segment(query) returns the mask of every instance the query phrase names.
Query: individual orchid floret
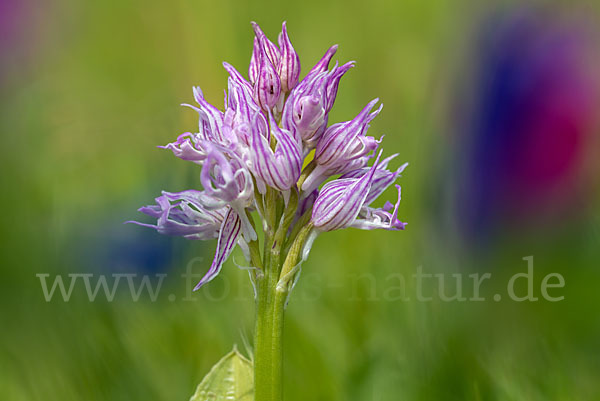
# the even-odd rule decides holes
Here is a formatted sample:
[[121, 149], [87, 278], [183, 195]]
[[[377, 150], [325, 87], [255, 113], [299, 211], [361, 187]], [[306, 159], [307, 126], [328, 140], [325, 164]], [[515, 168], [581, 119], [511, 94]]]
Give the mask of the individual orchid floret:
[[[251, 22], [252, 26], [255, 33], [255, 37], [258, 43], [258, 52], [255, 57], [259, 61], [258, 65], [260, 66], [260, 61], [264, 53], [274, 66], [278, 66], [281, 58], [281, 52], [279, 48], [271, 41], [267, 37], [256, 22]], [[255, 46], [254, 50], [257, 49]]]
[[327, 122], [327, 118], [326, 103], [327, 105], [326, 91], [328, 79], [328, 74], [326, 72], [307, 77], [293, 90], [285, 104], [281, 120], [282, 126], [286, 129], [293, 131], [304, 141], [305, 146], [309, 149], [314, 148], [318, 140], [323, 133]]
[[328, 114], [333, 105], [341, 77], [354, 65], [350, 62], [341, 67], [335, 66], [330, 72], [316, 70], [305, 77], [302, 81], [291, 93], [285, 105], [282, 117], [282, 126], [288, 129], [295, 128], [302, 139], [307, 150], [313, 149], [324, 132], [328, 121]]
[[258, 54], [254, 57], [258, 63], [258, 74], [254, 86], [254, 96], [257, 102], [264, 111], [267, 112], [274, 108], [279, 103], [282, 91], [281, 79], [277, 71], [276, 66], [278, 66], [280, 57], [279, 49], [267, 39], [260, 29], [257, 24], [254, 24], [258, 46]]
[[176, 141], [163, 146], [158, 146], [159, 148], [171, 150], [175, 156], [183, 160], [191, 161], [200, 164], [206, 159], [206, 151], [202, 147], [203, 139], [201, 139], [200, 134], [188, 133], [180, 134]]
[[335, 124], [331, 126], [324, 132], [317, 145], [315, 153], [315, 159], [316, 167], [304, 182], [301, 188], [305, 191], [311, 191], [319, 185], [329, 176], [345, 173], [365, 166], [379, 142], [372, 137], [365, 135], [369, 127], [369, 123], [381, 112], [382, 106], [374, 112], [370, 112], [379, 99], [375, 99], [368, 104], [353, 120]]
[[206, 101], [200, 88], [201, 87], [194, 87], [193, 92], [194, 98], [200, 107], [187, 104], [182, 104], [195, 110], [200, 114], [199, 127], [199, 133], [203, 139], [218, 142], [223, 142], [223, 137], [221, 131], [221, 127], [223, 120], [223, 113], [217, 108]]
[[299, 57], [292, 45], [287, 32], [286, 23], [285, 21], [282, 25], [282, 31], [278, 38], [279, 47], [281, 52], [281, 56], [278, 68], [277, 68], [281, 81], [281, 90], [286, 93], [292, 90], [298, 84], [300, 72], [300, 62]]
[[189, 190], [177, 193], [162, 192], [162, 195], [156, 198], [156, 205], [145, 206], [139, 209], [140, 212], [157, 219], [157, 224], [147, 224], [134, 221], [127, 222], [156, 229], [160, 233], [166, 235], [181, 236], [187, 239], [202, 240], [207, 240], [216, 238], [223, 220], [227, 211], [227, 207], [216, 209], [207, 209], [204, 205], [207, 196], [203, 191]]
[[[280, 191], [287, 191], [296, 184], [301, 173], [303, 159], [301, 142], [295, 138], [293, 134], [287, 130], [278, 127], [271, 113], [270, 114], [270, 125], [272, 135], [277, 144], [274, 150], [271, 149], [268, 139], [257, 129], [253, 130], [252, 141], [252, 161], [254, 173], [257, 179], [269, 186], [277, 189]], [[264, 187], [258, 186], [261, 193], [266, 192]]]
[[213, 279], [217, 275], [225, 261], [229, 257], [236, 244], [246, 248], [246, 243], [240, 236], [242, 221], [237, 212], [228, 206], [216, 209], [205, 208], [205, 204], [212, 202], [204, 191], [189, 190], [177, 193], [163, 192], [156, 200], [157, 204], [140, 208], [141, 212], [157, 219], [156, 225], [130, 221], [126, 222], [156, 229], [160, 234], [178, 236], [193, 240], [208, 240], [218, 238], [218, 244], [212, 264], [205, 276], [199, 282], [195, 289]]
[[293, 131], [301, 138], [307, 148], [314, 148], [318, 139], [324, 131], [327, 117], [325, 109], [325, 96], [326, 90], [323, 76], [317, 83], [314, 79], [316, 85], [308, 85], [305, 80], [294, 90], [292, 91], [285, 104], [281, 119], [282, 127], [288, 130]]
[[[391, 171], [387, 169], [389, 162], [399, 155], [395, 154], [385, 159], [377, 165], [371, 183], [371, 187], [356, 221], [352, 222], [352, 227], [369, 230], [374, 229], [403, 230], [406, 224], [398, 220], [397, 213], [401, 197], [401, 189], [397, 184], [398, 194], [398, 198], [395, 205], [388, 202], [380, 209], [370, 207], [370, 204], [375, 200], [389, 187], [393, 184], [408, 165], [408, 163], [405, 163], [395, 170]], [[371, 168], [366, 167], [349, 172], [343, 175], [340, 179], [358, 179], [370, 173]], [[393, 213], [388, 212], [394, 207]]]
[[[394, 207], [389, 201], [380, 210], [369, 206], [384, 190], [392, 184], [406, 166], [406, 164], [395, 171], [390, 171], [386, 168], [389, 161], [397, 155], [385, 159], [380, 165], [379, 157], [372, 167], [360, 169], [345, 175], [338, 179], [327, 183], [321, 190], [313, 206], [312, 221], [315, 227], [321, 231], [329, 231], [348, 227], [352, 227], [369, 230], [374, 229], [401, 230], [405, 229], [405, 223], [398, 220], [397, 215], [400, 199], [400, 187], [396, 186], [398, 190], [398, 200]], [[388, 212], [393, 208], [393, 213]]]
[[360, 212], [368, 195], [371, 188], [373, 178], [379, 161], [379, 156], [378, 158], [367, 174], [357, 179], [356, 178], [336, 179], [324, 185], [314, 203], [312, 213], [312, 223], [319, 231], [330, 231], [349, 227], [354, 221]]
[[211, 144], [205, 145], [209, 150], [200, 175], [200, 181], [208, 194], [214, 198], [228, 204], [244, 207], [250, 206], [253, 195], [253, 187], [251, 174], [234, 155], [230, 154], [226, 155], [226, 150]]
[[319, 137], [318, 133], [325, 132], [322, 129], [326, 123], [327, 114], [322, 101], [323, 97], [309, 95], [300, 97], [297, 102], [291, 104], [293, 116], [292, 116], [295, 126], [299, 132], [302, 139], [311, 147], [310, 145], [315, 144]]
[[158, 148], [169, 149], [179, 158], [200, 163], [206, 158], [206, 150], [202, 148], [202, 144], [208, 141], [224, 145], [228, 143], [222, 130], [224, 113], [219, 110], [210, 104], [204, 99], [202, 91], [199, 87], [194, 87], [193, 90], [194, 97], [199, 107], [187, 104], [182, 105], [192, 108], [199, 113], [199, 132], [195, 134], [191, 133], [185, 133], [179, 136], [176, 141], [160, 147]]
[[254, 90], [254, 95], [258, 103], [265, 112], [267, 112], [275, 107], [279, 102], [281, 94], [281, 81], [274, 66], [267, 57], [262, 57], [260, 67], [259, 73]]
[[262, 132], [268, 132], [266, 119], [260, 107], [253, 97], [253, 91], [252, 87], [241, 75], [236, 69], [227, 63], [223, 63], [225, 68], [229, 72], [228, 87], [229, 92], [226, 102], [226, 110], [224, 114], [223, 125], [223, 131], [227, 133], [231, 137], [236, 138], [236, 153], [244, 160], [249, 159], [249, 149], [251, 138], [251, 130], [256, 129]]
[[[325, 93], [327, 101], [326, 102], [326, 112], [328, 113], [333, 106], [341, 78], [347, 71], [355, 66], [354, 61], [350, 61], [341, 66], [339, 66], [337, 62], [328, 75], [326, 81], [326, 88]], [[328, 49], [324, 55], [310, 71], [303, 80], [303, 82], [311, 82], [318, 76], [328, 72], [329, 65], [338, 48], [338, 45], [333, 45]]]
[[246, 213], [245, 209], [252, 204], [254, 196], [254, 188], [251, 174], [248, 170], [236, 156], [231, 154], [227, 157], [224, 150], [210, 144], [206, 146], [209, 150], [200, 175], [200, 180], [207, 194], [211, 196], [215, 201], [212, 203], [206, 203], [206, 207], [219, 207], [225, 205], [229, 205], [238, 213], [241, 220], [244, 234], [244, 238], [248, 241], [254, 240], [258, 237]]
[[382, 106], [374, 112], [370, 112], [379, 99], [375, 99], [366, 105], [366, 106], [353, 120], [335, 124], [331, 126], [326, 130], [318, 144], [315, 153], [315, 159], [319, 165], [334, 168], [341, 168], [350, 161], [363, 157], [377, 148], [377, 144], [374, 138], [365, 135], [369, 127], [369, 123], [378, 115], [382, 108]]

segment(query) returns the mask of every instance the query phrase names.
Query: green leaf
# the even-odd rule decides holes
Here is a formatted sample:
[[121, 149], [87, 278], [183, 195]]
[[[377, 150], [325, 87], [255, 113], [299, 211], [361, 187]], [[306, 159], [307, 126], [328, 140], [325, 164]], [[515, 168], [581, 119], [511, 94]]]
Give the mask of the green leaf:
[[254, 397], [253, 390], [253, 367], [252, 362], [239, 353], [235, 345], [233, 350], [214, 365], [198, 386], [195, 393], [189, 401], [253, 401]]

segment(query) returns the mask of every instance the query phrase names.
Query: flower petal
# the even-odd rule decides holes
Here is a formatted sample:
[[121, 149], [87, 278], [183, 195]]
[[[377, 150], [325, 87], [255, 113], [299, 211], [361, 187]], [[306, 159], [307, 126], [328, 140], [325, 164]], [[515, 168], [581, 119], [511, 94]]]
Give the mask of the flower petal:
[[[389, 171], [387, 168], [388, 163], [393, 159], [399, 155], [395, 154], [383, 160], [378, 166], [373, 179], [371, 189], [365, 201], [365, 206], [367, 206], [373, 202], [377, 198], [393, 183], [394, 183], [403, 171], [408, 165], [406, 162], [394, 171]], [[369, 168], [361, 168], [349, 172], [341, 176], [340, 178], [359, 178], [368, 173]]]
[[202, 286], [216, 277], [220, 271], [224, 262], [225, 262], [235, 247], [238, 237], [241, 231], [241, 221], [238, 215], [234, 210], [230, 208], [221, 226], [218, 239], [217, 247], [213, 261], [208, 271], [193, 290], [197, 290]]
[[359, 214], [370, 189], [372, 179], [378, 164], [381, 152], [369, 173], [358, 179], [351, 178], [334, 180], [326, 184], [321, 190], [314, 204], [312, 214], [312, 221], [315, 227], [322, 231], [330, 231], [343, 228], [350, 226]]
[[282, 31], [278, 39], [279, 46], [281, 50], [281, 57], [278, 69], [278, 71], [281, 81], [281, 88], [283, 92], [288, 92], [294, 88], [298, 83], [300, 72], [300, 60], [298, 55], [294, 49], [289, 38], [286, 27], [286, 22], [284, 22], [282, 26]]
[[339, 83], [342, 77], [347, 71], [355, 66], [355, 61], [351, 61], [339, 67], [336, 66], [333, 70], [327, 86], [327, 100], [326, 109], [328, 113], [331, 110], [334, 104], [337, 94]]
[[271, 113], [269, 115], [272, 133], [277, 142], [275, 150], [272, 150], [267, 140], [258, 130], [254, 130], [252, 136], [252, 152], [251, 156], [255, 175], [268, 185], [281, 191], [289, 190], [297, 181], [301, 173], [302, 163], [302, 150], [300, 144], [289, 131], [279, 128], [276, 123]]
[[374, 99], [366, 105], [360, 113], [355, 118], [350, 121], [335, 124], [328, 128], [323, 135], [317, 146], [315, 154], [315, 159], [319, 164], [329, 166], [344, 165], [351, 160], [363, 156], [377, 147], [375, 141], [365, 141], [364, 135], [369, 127], [369, 123], [380, 113], [381, 107], [372, 113], [369, 112], [378, 101], [378, 99]]
[[253, 44], [253, 50], [249, 66], [248, 73], [251, 84], [254, 85], [258, 77], [260, 66], [260, 48], [258, 42], [258, 40], [255, 36]]
[[324, 55], [310, 71], [307, 75], [307, 77], [316, 74], [328, 71], [330, 61], [337, 51], [339, 45], [335, 44], [328, 49]]
[[142, 226], [156, 229], [160, 234], [176, 236], [182, 236], [187, 239], [191, 239], [208, 240], [216, 237], [220, 226], [225, 214], [225, 209], [209, 209], [204, 205], [207, 195], [201, 191], [190, 190], [177, 193], [162, 192], [164, 193], [156, 199], [157, 205], [146, 206], [139, 209], [142, 213], [158, 219], [156, 225], [142, 223], [134, 221], [129, 221], [126, 223], [133, 223]]
[[[398, 210], [401, 198], [401, 187], [397, 184], [398, 194], [398, 198], [395, 206], [387, 202], [383, 208], [375, 209], [368, 207], [364, 207], [362, 212], [360, 213], [359, 218], [352, 223], [351, 227], [367, 230], [377, 229], [394, 230], [404, 230], [407, 224], [397, 219]], [[394, 210], [390, 215], [389, 210], [394, 206]]]
[[281, 94], [281, 81], [275, 67], [269, 58], [265, 56], [264, 49], [263, 50], [259, 72], [254, 88], [254, 96], [257, 102], [266, 113], [278, 104]]
[[221, 200], [234, 206], [243, 207], [250, 205], [253, 197], [253, 186], [251, 174], [236, 156], [232, 153], [225, 154], [225, 150], [211, 144], [206, 144], [207, 156], [200, 175], [200, 180], [207, 194], [213, 197]]
[[263, 48], [264, 54], [266, 54], [268, 58], [273, 65], [278, 65], [281, 56], [280, 51], [275, 44], [268, 39], [257, 23], [251, 22], [253, 28], [259, 45], [259, 47]]
[[180, 135], [175, 142], [170, 143], [164, 146], [158, 146], [159, 148], [171, 150], [175, 156], [183, 160], [192, 161], [198, 163], [200, 163], [204, 161], [206, 157], [206, 153], [204, 149], [202, 149], [201, 142], [198, 137], [198, 134], [193, 134], [188, 132]]

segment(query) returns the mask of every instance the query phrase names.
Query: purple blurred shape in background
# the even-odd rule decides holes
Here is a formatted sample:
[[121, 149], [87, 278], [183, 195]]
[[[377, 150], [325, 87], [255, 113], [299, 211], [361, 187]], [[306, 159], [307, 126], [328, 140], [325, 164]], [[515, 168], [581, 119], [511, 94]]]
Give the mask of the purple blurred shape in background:
[[587, 174], [598, 143], [595, 116], [597, 86], [589, 70], [594, 61], [586, 25], [554, 20], [552, 16], [537, 14], [529, 11], [494, 17], [482, 24], [480, 41], [473, 54], [476, 70], [472, 89], [471, 104], [459, 112], [464, 120], [458, 123], [466, 128], [461, 134], [457, 157], [464, 164], [460, 170], [460, 183], [457, 195], [462, 224], [469, 237], [486, 238], [498, 228], [530, 225], [546, 227], [585, 209], [592, 185], [596, 182]]
[[34, 4], [29, 0], [0, 0], [0, 86], [8, 83], [13, 79], [26, 80], [24, 73], [32, 59], [36, 56], [35, 51], [37, 47], [43, 46], [42, 32], [48, 20], [39, 20], [38, 15], [43, 15], [48, 19], [49, 15], [45, 14], [53, 4], [52, 0]]

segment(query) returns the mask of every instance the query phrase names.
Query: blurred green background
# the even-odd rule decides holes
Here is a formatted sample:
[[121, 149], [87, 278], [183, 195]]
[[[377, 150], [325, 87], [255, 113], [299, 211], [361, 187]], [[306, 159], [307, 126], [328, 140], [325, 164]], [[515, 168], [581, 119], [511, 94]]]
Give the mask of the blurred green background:
[[[210, 367], [236, 343], [246, 353], [243, 342], [253, 334], [253, 294], [246, 274], [228, 260], [220, 277], [186, 301], [191, 284], [180, 276], [189, 264], [197, 274], [206, 270], [215, 245], [167, 237], [121, 222], [140, 217], [135, 209], [151, 202], [161, 190], [176, 191], [198, 187], [198, 168], [156, 148], [197, 127], [197, 114], [178, 105], [192, 100], [191, 86], [200, 85], [209, 101], [221, 106], [227, 76], [220, 63], [225, 59], [245, 73], [252, 48], [251, 20], [259, 22], [267, 35], [274, 39], [284, 19], [306, 72], [332, 43], [339, 43], [338, 61], [357, 60], [357, 66], [342, 81], [330, 122], [350, 119], [371, 99], [378, 96], [386, 106], [371, 128], [371, 135], [385, 134], [386, 153], [400, 152], [399, 160], [411, 163], [402, 180], [401, 220], [409, 222], [406, 232], [367, 232], [350, 229], [319, 236], [286, 313], [285, 399], [290, 400], [600, 400], [599, 225], [596, 159], [585, 153], [575, 185], [557, 189], [578, 198], [564, 209], [553, 207], [530, 221], [531, 211], [497, 225], [482, 237], [462, 228], [456, 206], [470, 199], [460, 161], [470, 152], [457, 117], [477, 108], [456, 105], [477, 90], [478, 39], [490, 15], [510, 15], [517, 6], [509, 2], [492, 7], [469, 1], [333, 2], [135, 1], [5, 1], [3, 7], [1, 91], [2, 168], [1, 287], [0, 399], [9, 400], [187, 400]], [[112, 303], [100, 296], [92, 303], [77, 285], [70, 300], [45, 301], [37, 274], [116, 273], [168, 274], [155, 303], [144, 295], [135, 303], [124, 286]], [[415, 301], [415, 284], [410, 278], [420, 265], [426, 273], [493, 273], [482, 289], [485, 302]], [[554, 271], [564, 275], [566, 286], [551, 293], [566, 297], [561, 302], [492, 301], [492, 294], [505, 292], [509, 276], [527, 270], [523, 257], [534, 255], [536, 296], [543, 276]], [[572, 25], [595, 27], [597, 7], [591, 2], [546, 5], [539, 13], [550, 20], [568, 18]], [[591, 122], [583, 128], [586, 150], [597, 149], [598, 127]], [[397, 299], [395, 273], [406, 276], [408, 300]], [[597, 55], [583, 51], [583, 60], [597, 79]], [[430, 280], [423, 292], [433, 294], [438, 283]]]

